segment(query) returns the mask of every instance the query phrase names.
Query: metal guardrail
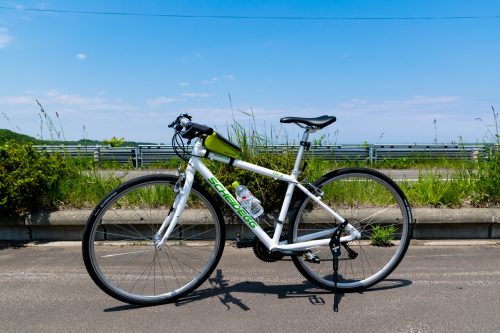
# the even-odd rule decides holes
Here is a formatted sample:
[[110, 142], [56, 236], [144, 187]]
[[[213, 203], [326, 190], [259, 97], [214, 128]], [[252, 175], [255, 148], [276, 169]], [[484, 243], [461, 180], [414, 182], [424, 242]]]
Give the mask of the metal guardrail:
[[[459, 159], [466, 160], [475, 159], [481, 155], [490, 153], [494, 150], [500, 151], [500, 146], [492, 144], [377, 144], [369, 145], [363, 144], [361, 145], [329, 145], [313, 146], [309, 152], [309, 156], [320, 159], [342, 161], [360, 161], [367, 160], [372, 162], [386, 160], [393, 160], [405, 158], [414, 159]], [[176, 156], [174, 149], [169, 145], [142, 145], [131, 147], [89, 146], [80, 146], [48, 145], [40, 146], [35, 146], [37, 150], [52, 153], [57, 152], [74, 157], [92, 158], [97, 163], [110, 161], [122, 164], [131, 164], [137, 168], [164, 162]], [[272, 154], [281, 154], [285, 152], [297, 153], [299, 146], [283, 145], [274, 145], [265, 147], [265, 151]]]

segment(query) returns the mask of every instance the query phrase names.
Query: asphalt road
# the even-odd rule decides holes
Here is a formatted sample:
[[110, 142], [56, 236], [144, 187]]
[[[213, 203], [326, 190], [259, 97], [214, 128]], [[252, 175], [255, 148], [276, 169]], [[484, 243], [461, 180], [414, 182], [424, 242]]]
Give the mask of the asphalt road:
[[228, 245], [218, 267], [210, 279], [190, 296], [173, 304], [144, 308], [133, 307], [110, 298], [94, 285], [84, 269], [78, 243], [52, 244], [14, 248], [10, 247], [0, 249], [0, 332], [7, 332], [263, 332], [396, 332], [500, 332], [500, 245], [464, 245], [455, 242], [450, 244], [413, 244], [403, 262], [388, 280], [362, 293], [342, 294], [339, 313], [332, 312], [333, 295], [306, 283], [289, 260], [271, 264], [260, 262], [249, 249], [238, 249]]

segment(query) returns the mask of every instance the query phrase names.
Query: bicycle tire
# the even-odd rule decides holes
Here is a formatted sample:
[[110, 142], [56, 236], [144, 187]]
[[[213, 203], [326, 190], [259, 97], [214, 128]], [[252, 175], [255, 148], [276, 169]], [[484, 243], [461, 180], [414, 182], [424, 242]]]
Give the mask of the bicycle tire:
[[[323, 201], [361, 232], [361, 238], [350, 242], [341, 247], [342, 254], [339, 258], [339, 278], [337, 288], [344, 292], [359, 291], [374, 285], [384, 279], [399, 265], [409, 246], [412, 230], [412, 217], [411, 208], [404, 194], [397, 184], [387, 176], [375, 170], [363, 168], [346, 168], [333, 171], [319, 178], [313, 185], [324, 192]], [[337, 225], [335, 219], [304, 195], [296, 204], [290, 219], [288, 237], [289, 244], [295, 242], [298, 236]], [[301, 274], [315, 285], [328, 290], [334, 290], [332, 262], [333, 258], [328, 245], [310, 250], [317, 253], [320, 263], [310, 262], [298, 255], [293, 255], [292, 260]], [[348, 250], [354, 250], [358, 257], [352, 258]]]
[[107, 294], [121, 301], [132, 304], [145, 306], [169, 303], [183, 297], [197, 288], [208, 278], [218, 264], [224, 248], [225, 238], [225, 227], [222, 213], [213, 198], [194, 182], [185, 210], [170, 237], [160, 250], [153, 244], [153, 236], [169, 213], [175, 197], [173, 188], [178, 180], [178, 176], [164, 175], [148, 175], [128, 181], [109, 193], [94, 209], [87, 222], [84, 232], [82, 250], [85, 266], [93, 281]]

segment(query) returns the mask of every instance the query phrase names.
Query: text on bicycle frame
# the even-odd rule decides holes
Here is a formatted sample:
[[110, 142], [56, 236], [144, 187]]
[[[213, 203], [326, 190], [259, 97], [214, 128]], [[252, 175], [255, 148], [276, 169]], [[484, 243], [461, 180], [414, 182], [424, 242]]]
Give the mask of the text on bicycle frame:
[[254, 228], [258, 225], [253, 219], [240, 205], [221, 183], [214, 177], [207, 180], [219, 194], [236, 212], [248, 225], [249, 227]]

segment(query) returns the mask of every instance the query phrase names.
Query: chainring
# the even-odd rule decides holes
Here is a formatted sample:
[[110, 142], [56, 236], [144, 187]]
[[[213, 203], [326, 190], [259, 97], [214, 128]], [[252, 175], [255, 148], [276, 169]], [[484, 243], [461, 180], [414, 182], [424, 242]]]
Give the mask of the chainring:
[[[255, 236], [253, 243], [253, 249], [254, 253], [258, 259], [268, 263], [275, 262], [282, 259], [284, 256], [284, 254], [279, 252], [273, 252], [269, 251], [263, 243]], [[274, 229], [270, 228], [263, 229], [269, 237], [273, 237]], [[280, 242], [288, 239], [286, 231], [282, 231], [280, 238]]]

